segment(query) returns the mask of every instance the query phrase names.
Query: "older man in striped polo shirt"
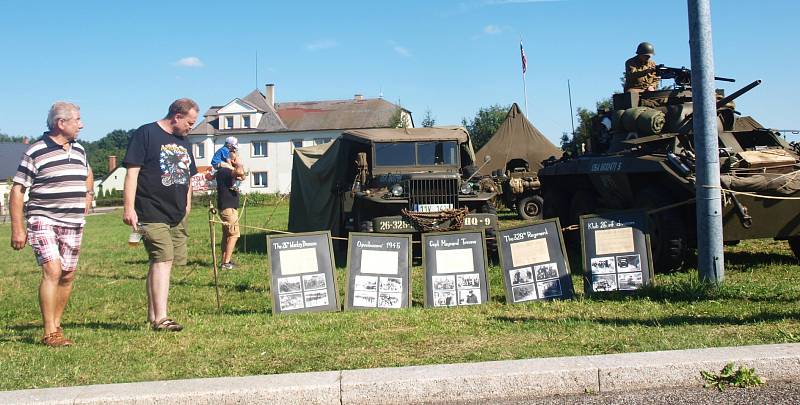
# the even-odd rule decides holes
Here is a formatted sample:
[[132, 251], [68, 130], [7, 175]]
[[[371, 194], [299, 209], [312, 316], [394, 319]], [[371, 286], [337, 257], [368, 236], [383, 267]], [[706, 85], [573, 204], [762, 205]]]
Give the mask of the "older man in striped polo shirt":
[[[13, 182], [10, 198], [12, 225], [11, 246], [17, 250], [24, 248], [26, 242], [30, 244], [43, 273], [39, 288], [39, 299], [44, 329], [43, 344], [53, 347], [68, 346], [73, 342], [65, 338], [61, 326], [62, 315], [72, 290], [72, 283], [79, 255], [85, 216], [91, 204], [92, 194], [92, 176], [84, 148], [75, 140], [83, 127], [78, 106], [67, 102], [56, 102], [50, 109], [47, 120], [48, 131], [24, 153]], [[24, 193], [30, 189], [28, 202], [24, 204]]]

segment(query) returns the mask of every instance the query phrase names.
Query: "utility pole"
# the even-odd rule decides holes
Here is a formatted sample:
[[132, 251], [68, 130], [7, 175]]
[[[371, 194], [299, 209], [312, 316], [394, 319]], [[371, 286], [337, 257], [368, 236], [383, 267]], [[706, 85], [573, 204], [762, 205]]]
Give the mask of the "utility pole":
[[722, 227], [719, 151], [717, 128], [716, 98], [714, 82], [714, 69], [712, 43], [710, 0], [688, 0], [688, 10], [691, 59], [691, 72], [693, 115], [693, 131], [697, 156], [696, 205], [699, 279], [704, 282], [722, 283], [724, 276], [724, 265]]

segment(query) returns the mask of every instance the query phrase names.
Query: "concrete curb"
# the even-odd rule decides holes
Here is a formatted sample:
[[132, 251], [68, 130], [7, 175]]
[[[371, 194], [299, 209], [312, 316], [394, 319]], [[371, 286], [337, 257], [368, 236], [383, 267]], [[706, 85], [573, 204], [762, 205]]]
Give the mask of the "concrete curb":
[[766, 380], [800, 380], [800, 343], [653, 352], [440, 365], [241, 377], [233, 377], [101, 385], [0, 392], [0, 403], [19, 404], [168, 403], [203, 404], [246, 403], [314, 404], [409, 403], [525, 398], [593, 392], [617, 392], [666, 387], [701, 386], [700, 370], [719, 371], [728, 361], [754, 368]]

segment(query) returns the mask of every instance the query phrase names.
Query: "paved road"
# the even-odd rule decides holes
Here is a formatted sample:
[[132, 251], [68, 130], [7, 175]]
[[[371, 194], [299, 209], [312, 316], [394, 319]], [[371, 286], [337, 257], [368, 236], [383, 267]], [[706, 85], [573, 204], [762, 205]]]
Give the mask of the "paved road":
[[675, 388], [619, 393], [590, 394], [546, 397], [527, 400], [513, 400], [494, 402], [501, 405], [517, 405], [540, 404], [548, 405], [563, 404], [672, 404], [740, 404], [744, 405], [757, 404], [800, 404], [800, 386], [795, 382], [777, 381], [768, 383], [759, 387], [745, 389], [735, 388], [728, 388], [721, 392], [715, 389], [693, 388]]

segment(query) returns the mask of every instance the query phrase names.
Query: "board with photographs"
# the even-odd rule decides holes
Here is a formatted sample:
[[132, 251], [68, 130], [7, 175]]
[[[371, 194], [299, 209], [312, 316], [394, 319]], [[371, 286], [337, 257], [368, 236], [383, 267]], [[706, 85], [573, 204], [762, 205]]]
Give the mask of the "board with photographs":
[[647, 224], [647, 214], [642, 211], [620, 211], [601, 214], [584, 215], [580, 219], [581, 242], [583, 255], [584, 275], [584, 290], [588, 295], [613, 291], [630, 292], [649, 284], [653, 276], [653, 268]]
[[409, 269], [411, 261], [411, 251], [412, 235], [392, 235], [369, 233], [350, 233], [348, 244], [348, 265], [345, 309], [393, 309], [409, 307], [411, 302]]
[[331, 238], [330, 231], [320, 232], [300, 233], [276, 236], [267, 236], [268, 253], [271, 272], [271, 288], [273, 313], [339, 311], [338, 295], [335, 283]]
[[486, 273], [488, 267], [484, 231], [466, 231], [422, 234], [422, 245], [423, 262], [425, 270], [425, 307], [442, 307], [483, 304], [488, 301], [489, 294]]
[[551, 219], [498, 232], [498, 248], [501, 268], [503, 272], [507, 303], [517, 303], [540, 299], [549, 299], [572, 298], [574, 291], [565, 248], [558, 219]]

